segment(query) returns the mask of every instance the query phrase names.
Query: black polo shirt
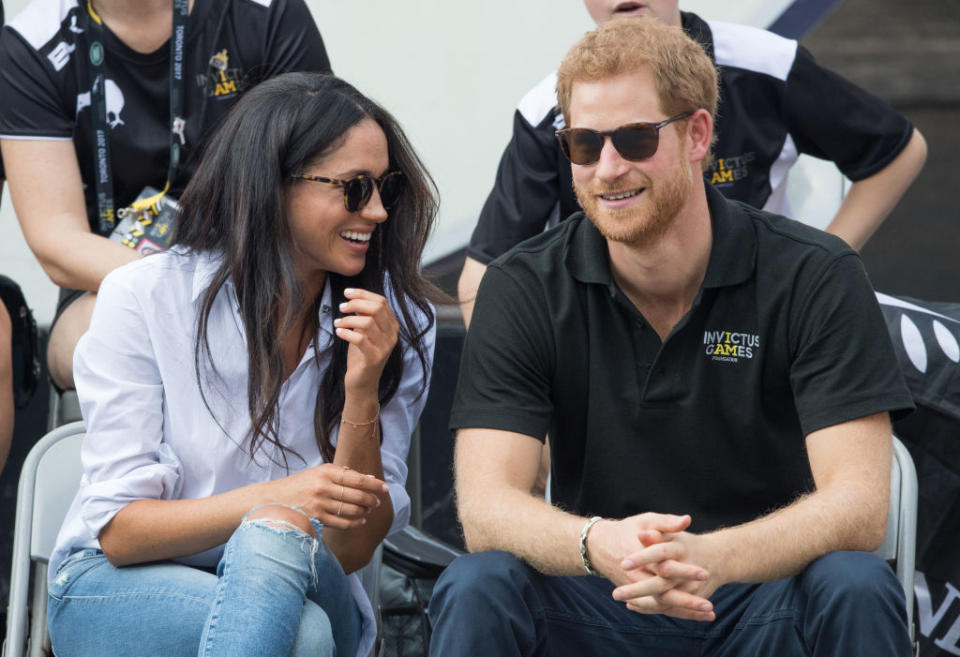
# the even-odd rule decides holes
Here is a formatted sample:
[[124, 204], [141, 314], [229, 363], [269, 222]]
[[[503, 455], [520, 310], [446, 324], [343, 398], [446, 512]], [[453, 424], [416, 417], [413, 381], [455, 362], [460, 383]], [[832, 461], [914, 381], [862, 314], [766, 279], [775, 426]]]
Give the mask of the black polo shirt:
[[788, 219], [727, 200], [708, 187], [713, 243], [705, 279], [692, 308], [663, 342], [611, 279], [605, 239], [583, 214], [521, 244], [491, 264], [482, 281], [465, 346], [451, 421], [452, 428], [491, 428], [522, 433], [541, 440], [549, 431], [552, 454], [552, 498], [555, 504], [580, 514], [620, 518], [646, 511], [692, 514], [695, 532], [742, 523], [789, 503], [813, 485], [803, 436], [819, 429], [878, 412], [912, 408], [880, 311], [858, 255], [837, 238]]

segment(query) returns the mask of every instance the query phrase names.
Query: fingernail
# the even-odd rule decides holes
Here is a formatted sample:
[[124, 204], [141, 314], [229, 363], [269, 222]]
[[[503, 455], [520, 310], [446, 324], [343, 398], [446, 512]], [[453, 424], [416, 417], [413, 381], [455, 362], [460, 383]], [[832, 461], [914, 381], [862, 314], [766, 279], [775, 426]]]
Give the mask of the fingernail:
[[711, 611], [713, 606], [709, 603], [704, 603], [699, 606], [699, 610], [706, 611]]
[[379, 508], [381, 506], [381, 502], [379, 498], [376, 498], [376, 501], [375, 508]]
[[349, 305], [345, 302], [339, 305], [339, 309], [342, 311], [346, 311], [347, 305]]
[[708, 573], [702, 571], [697, 574], [696, 579], [703, 581], [707, 580], [709, 576]]
[[623, 595], [619, 589], [615, 589], [612, 595], [615, 600], [622, 601], [623, 599]]
[[336, 318], [333, 323], [334, 323], [335, 326], [339, 326], [341, 322], [341, 320], [340, 318]]
[[382, 487], [382, 492], [387, 493], [389, 492], [389, 488], [388, 485], [384, 484]]
[[355, 290], [352, 288], [347, 288], [344, 290], [344, 294], [347, 295], [351, 295], [355, 293]]
[[367, 519], [366, 518], [362, 518], [361, 521], [361, 525], [365, 525], [367, 523]]
[[335, 328], [335, 333], [338, 335], [342, 335], [345, 331], [345, 329], [341, 328], [337, 327], [339, 328]]
[[625, 560], [621, 562], [621, 567], [624, 569], [633, 569], [635, 566], [634, 562], [628, 559]]

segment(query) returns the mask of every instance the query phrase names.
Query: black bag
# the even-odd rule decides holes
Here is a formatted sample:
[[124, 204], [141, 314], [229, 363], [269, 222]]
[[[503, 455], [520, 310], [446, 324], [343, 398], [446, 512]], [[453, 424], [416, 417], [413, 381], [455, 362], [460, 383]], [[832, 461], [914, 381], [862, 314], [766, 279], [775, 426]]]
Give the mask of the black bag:
[[14, 387], [14, 400], [16, 408], [24, 408], [34, 393], [41, 375], [41, 367], [38, 355], [36, 323], [19, 286], [12, 280], [0, 274], [0, 299], [6, 308], [12, 324], [12, 366]]
[[434, 585], [445, 567], [462, 552], [412, 527], [408, 527], [384, 540], [383, 563], [380, 575], [380, 602], [382, 649], [382, 657], [427, 657], [431, 629], [427, 615], [427, 609]]
[[917, 569], [914, 584], [919, 653], [923, 657], [943, 657], [960, 654], [960, 577], [960, 404], [960, 304], [930, 302], [878, 295], [900, 365], [917, 407], [917, 411], [895, 422], [894, 432], [908, 447], [917, 469], [919, 488], [917, 540]]

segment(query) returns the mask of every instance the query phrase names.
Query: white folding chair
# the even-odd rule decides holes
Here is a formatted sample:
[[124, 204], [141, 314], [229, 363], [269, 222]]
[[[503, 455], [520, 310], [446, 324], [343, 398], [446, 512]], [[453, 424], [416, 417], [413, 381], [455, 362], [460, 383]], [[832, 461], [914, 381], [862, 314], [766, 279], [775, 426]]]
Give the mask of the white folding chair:
[[[82, 422], [73, 422], [49, 432], [31, 449], [24, 462], [18, 488], [10, 583], [10, 595], [7, 613], [7, 632], [3, 650], [4, 657], [21, 657], [25, 654], [35, 657], [41, 657], [49, 646], [46, 629], [47, 563], [60, 527], [79, 485], [81, 476], [80, 445], [85, 431]], [[28, 598], [32, 594], [30, 629], [28, 634]]]
[[916, 552], [917, 519], [918, 507], [918, 482], [916, 470], [912, 459], [908, 451], [901, 441], [893, 436], [893, 461], [891, 473], [890, 503], [886, 535], [882, 544], [876, 552], [880, 557], [892, 562], [898, 578], [904, 590], [911, 642], [916, 638], [913, 620], [914, 580]]

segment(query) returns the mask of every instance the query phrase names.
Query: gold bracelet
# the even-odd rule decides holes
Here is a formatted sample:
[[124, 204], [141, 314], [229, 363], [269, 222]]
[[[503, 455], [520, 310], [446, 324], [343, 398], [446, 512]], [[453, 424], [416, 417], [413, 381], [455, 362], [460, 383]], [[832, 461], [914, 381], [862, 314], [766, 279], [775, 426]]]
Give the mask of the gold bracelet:
[[375, 416], [371, 420], [364, 422], [355, 422], [347, 419], [341, 415], [341, 422], [349, 425], [355, 428], [362, 428], [371, 425], [375, 423], [379, 420], [380, 410], [379, 404], [377, 404], [377, 410]]

